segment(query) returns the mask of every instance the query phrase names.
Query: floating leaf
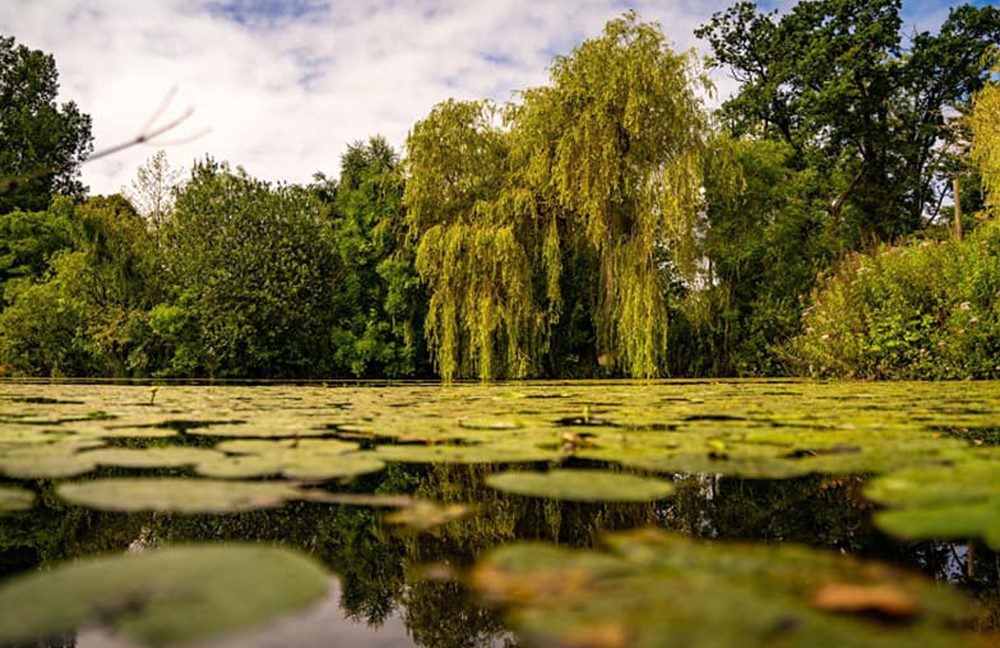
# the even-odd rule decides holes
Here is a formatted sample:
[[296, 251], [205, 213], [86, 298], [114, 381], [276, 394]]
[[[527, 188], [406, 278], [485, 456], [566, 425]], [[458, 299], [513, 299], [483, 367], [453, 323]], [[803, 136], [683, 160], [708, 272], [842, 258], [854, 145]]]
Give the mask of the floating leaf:
[[33, 492], [21, 488], [15, 487], [0, 486], [0, 513], [30, 509], [34, 505], [35, 496]]
[[957, 539], [982, 538], [993, 548], [1000, 550], [1000, 450], [991, 448], [952, 463], [911, 467], [890, 474], [872, 481], [865, 489], [865, 495], [876, 502], [896, 509], [880, 513], [875, 517], [878, 526], [889, 533], [907, 539]]
[[459, 427], [468, 429], [479, 430], [513, 430], [525, 427], [521, 422], [508, 420], [494, 419], [459, 419], [458, 423]]
[[902, 620], [907, 620], [919, 615], [921, 611], [920, 603], [908, 592], [890, 584], [865, 585], [837, 582], [832, 582], [824, 585], [812, 595], [811, 604], [822, 610], [841, 613], [860, 614], [873, 613], [882, 616]]
[[281, 474], [292, 479], [309, 480], [324, 480], [356, 476], [382, 470], [386, 464], [369, 452], [354, 452], [359, 446], [355, 443], [335, 439], [269, 440], [247, 439], [230, 441], [218, 444], [217, 449], [236, 454], [236, 456], [218, 456], [198, 465], [197, 470], [200, 474], [213, 477], [248, 477]]
[[228, 453], [239, 454], [271, 455], [285, 451], [306, 451], [318, 454], [341, 454], [358, 450], [359, 444], [336, 439], [286, 439], [276, 440], [254, 439], [242, 439], [221, 442], [215, 445], [216, 450]]
[[134, 468], [172, 468], [190, 466], [223, 457], [220, 453], [207, 449], [178, 446], [165, 446], [139, 449], [121, 448], [106, 448], [85, 453], [80, 455], [98, 465]]
[[419, 531], [425, 531], [435, 527], [443, 525], [470, 515], [474, 510], [472, 506], [461, 504], [440, 504], [424, 500], [419, 500], [384, 517], [385, 521], [391, 524], [401, 525]]
[[192, 545], [132, 555], [92, 558], [15, 578], [0, 585], [0, 643], [31, 642], [66, 633], [88, 624], [106, 625], [122, 637], [155, 646], [183, 644], [212, 637], [259, 623], [303, 608], [325, 597], [330, 579], [323, 567], [311, 559], [290, 550], [254, 545], [232, 544], [228, 545]]
[[477, 464], [524, 463], [551, 460], [558, 456], [554, 451], [527, 444], [512, 444], [450, 445], [442, 444], [432, 445], [403, 444], [377, 446], [374, 455], [386, 461], [417, 463], [454, 463]]
[[[750, 546], [700, 542], [654, 530], [609, 535], [607, 551], [570, 549], [537, 543], [518, 543], [498, 549], [477, 564], [470, 581], [485, 599], [504, 608], [511, 626], [527, 644], [561, 646], [684, 646], [688, 648], [751, 647], [813, 648], [818, 645], [851, 648], [952, 648], [969, 644], [956, 629], [971, 609], [960, 594], [880, 563], [862, 562], [837, 554], [796, 547]], [[818, 604], [817, 582], [837, 582], [855, 588], [852, 609], [824, 599], [835, 611]], [[885, 623], [867, 614], [874, 609], [880, 612], [905, 603], [907, 624]], [[888, 591], [890, 587], [896, 600], [887, 603]]]
[[204, 436], [221, 437], [260, 438], [291, 438], [324, 436], [329, 434], [329, 430], [314, 427], [310, 424], [296, 421], [288, 422], [277, 422], [272, 425], [267, 425], [255, 420], [253, 425], [214, 425], [187, 430], [188, 434]]
[[0, 473], [18, 479], [57, 478], [77, 476], [93, 470], [97, 465], [84, 453], [76, 453], [78, 446], [70, 442], [45, 445], [33, 445], [0, 454]]
[[63, 483], [56, 488], [59, 496], [72, 503], [98, 509], [129, 512], [144, 511], [165, 511], [185, 513], [219, 513], [278, 507], [290, 500], [301, 499], [304, 492], [295, 484], [271, 481], [261, 482], [174, 478], [161, 478], [133, 479], [119, 478]]
[[522, 495], [552, 499], [595, 502], [604, 501], [642, 502], [659, 500], [670, 496], [673, 491], [672, 484], [664, 480], [602, 470], [574, 469], [560, 469], [544, 473], [521, 471], [512, 471], [493, 474], [487, 477], [486, 484], [501, 491]]

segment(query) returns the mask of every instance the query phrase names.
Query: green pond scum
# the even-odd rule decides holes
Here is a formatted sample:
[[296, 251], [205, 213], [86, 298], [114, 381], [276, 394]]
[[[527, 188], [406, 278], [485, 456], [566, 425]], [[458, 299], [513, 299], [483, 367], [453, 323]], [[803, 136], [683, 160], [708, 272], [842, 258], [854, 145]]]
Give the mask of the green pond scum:
[[1000, 383], [873, 383], [712, 381], [336, 384], [156, 384], [0, 382], [0, 646], [353, 646], [765, 647], [1000, 646]]

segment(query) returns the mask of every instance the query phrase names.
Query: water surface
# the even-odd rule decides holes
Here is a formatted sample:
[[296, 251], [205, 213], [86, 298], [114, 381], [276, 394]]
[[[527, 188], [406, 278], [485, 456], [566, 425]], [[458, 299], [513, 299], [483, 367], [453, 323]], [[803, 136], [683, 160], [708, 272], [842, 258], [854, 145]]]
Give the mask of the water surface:
[[[430, 385], [197, 385], [0, 383], [0, 527], [0, 604], [8, 591], [18, 606], [41, 611], [31, 639], [15, 633], [24, 611], [0, 613], [0, 638], [25, 645], [123, 646], [140, 644], [421, 646], [834, 645], [988, 645], [1000, 620], [996, 549], [1000, 547], [1000, 386], [996, 383], [821, 383], [797, 381], [664, 381]], [[272, 551], [240, 571], [247, 584], [230, 587], [233, 599], [268, 588], [264, 561], [305, 558], [304, 570], [319, 583], [308, 591], [293, 583], [285, 596], [245, 604], [255, 612], [216, 629], [192, 617], [162, 619], [156, 612], [201, 596], [214, 602], [228, 593], [203, 594], [198, 582], [104, 584], [75, 622], [53, 618], [85, 594], [65, 565], [90, 566], [93, 556], [113, 557], [90, 572], [143, 569], [135, 559], [194, 545], [243, 547], [248, 542]], [[31, 574], [65, 579], [24, 584]], [[694, 607], [699, 590], [713, 594]]]

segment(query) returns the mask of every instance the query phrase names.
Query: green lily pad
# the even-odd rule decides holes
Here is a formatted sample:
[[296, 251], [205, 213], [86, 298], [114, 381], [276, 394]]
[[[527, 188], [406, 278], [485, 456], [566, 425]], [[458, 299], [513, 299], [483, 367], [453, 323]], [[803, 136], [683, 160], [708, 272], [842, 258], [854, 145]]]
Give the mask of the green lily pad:
[[762, 647], [809, 648], [828, 645], [846, 648], [947, 648], [969, 645], [955, 628], [969, 618], [970, 607], [960, 594], [883, 564], [859, 561], [837, 554], [797, 547], [749, 546], [693, 541], [684, 537], [653, 531], [641, 531], [607, 536], [607, 551], [569, 549], [540, 543], [519, 543], [500, 548], [476, 565], [470, 582], [486, 600], [503, 608], [512, 627], [526, 644], [561, 646], [684, 646], [688, 648]]
[[890, 534], [907, 539], [961, 539], [982, 538], [994, 549], [1000, 550], [1000, 451], [992, 449], [953, 463], [911, 467], [887, 475], [872, 481], [865, 489], [866, 498], [892, 508], [876, 515], [876, 524]]
[[171, 438], [179, 436], [178, 430], [172, 428], [164, 427], [129, 425], [117, 425], [113, 426], [95, 425], [83, 427], [75, 423], [72, 427], [73, 431], [83, 436], [105, 439], [117, 439], [121, 438], [136, 439], [156, 439]]
[[219, 443], [216, 448], [233, 454], [229, 456], [221, 455], [199, 464], [196, 469], [201, 475], [225, 478], [262, 476], [279, 474], [294, 479], [315, 481], [349, 477], [380, 471], [386, 465], [371, 453], [354, 451], [359, 447], [356, 443], [333, 439], [272, 440], [254, 439], [243, 439]]
[[442, 444], [430, 445], [408, 444], [378, 446], [372, 454], [385, 461], [411, 463], [449, 463], [472, 464], [525, 463], [551, 460], [558, 457], [555, 451], [528, 444], [499, 444], [453, 445]]
[[602, 470], [576, 469], [560, 469], [544, 473], [521, 471], [512, 471], [493, 474], [486, 478], [486, 484], [498, 490], [521, 495], [551, 499], [596, 502], [605, 501], [646, 502], [667, 498], [673, 491], [672, 484], [664, 480]]
[[71, 477], [86, 473], [96, 468], [96, 463], [84, 453], [77, 453], [78, 445], [70, 442], [41, 445], [30, 445], [0, 454], [0, 473], [19, 479], [49, 479]]
[[88, 452], [80, 455], [98, 465], [134, 468], [173, 468], [193, 465], [224, 457], [225, 456], [212, 450], [179, 446], [165, 446], [139, 449], [121, 448], [107, 448]]
[[253, 424], [241, 425], [215, 425], [195, 428], [187, 430], [188, 434], [203, 436], [241, 438], [291, 438], [324, 436], [329, 434], [329, 430], [312, 427], [304, 422], [279, 423], [268, 425], [259, 422]]
[[307, 498], [308, 494], [293, 483], [271, 481], [260, 482], [174, 478], [116, 478], [64, 483], [57, 487], [57, 495], [72, 503], [97, 509], [128, 512], [149, 511], [164, 511], [184, 513], [220, 513], [279, 507], [288, 501]]
[[29, 509], [34, 505], [35, 497], [33, 492], [17, 487], [0, 486], [0, 515], [5, 512], [25, 510]]
[[176, 645], [214, 637], [299, 610], [322, 599], [329, 589], [329, 577], [325, 569], [315, 561], [291, 550], [248, 544], [194, 545], [138, 554], [87, 559], [15, 578], [0, 586], [0, 643], [31, 642], [70, 632], [82, 626], [96, 623], [108, 627], [120, 637], [154, 646]]
[[285, 453], [279, 456], [255, 455], [225, 457], [208, 461], [198, 465], [195, 471], [204, 476], [224, 478], [251, 477], [281, 474], [292, 479], [314, 481], [351, 477], [381, 471], [386, 465], [370, 453], [349, 453], [337, 455], [312, 454], [307, 451]]

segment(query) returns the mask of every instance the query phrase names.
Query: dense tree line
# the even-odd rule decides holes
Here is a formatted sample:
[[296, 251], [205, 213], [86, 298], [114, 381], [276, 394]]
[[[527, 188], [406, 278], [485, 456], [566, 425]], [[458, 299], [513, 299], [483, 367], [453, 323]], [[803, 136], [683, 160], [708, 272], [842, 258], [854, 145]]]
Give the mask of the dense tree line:
[[1000, 38], [1000, 8], [955, 7], [936, 33], [904, 34], [900, 0], [803, 0], [783, 14], [760, 12], [753, 2], [737, 2], [697, 31], [712, 48], [711, 63], [738, 79], [740, 89], [714, 113], [704, 106], [707, 82], [696, 58], [671, 51], [660, 28], [630, 13], [609, 22], [601, 34], [553, 61], [548, 85], [523, 91], [517, 104], [445, 100], [412, 128], [403, 157], [380, 136], [357, 142], [342, 156], [336, 180], [319, 173], [309, 185], [272, 184], [207, 157], [181, 178], [160, 152], [141, 167], [125, 195], [87, 198], [78, 167], [91, 149], [90, 120], [71, 103], [55, 105], [58, 81], [53, 58], [1, 38], [0, 55], [0, 373], [35, 375], [228, 377], [479, 377], [829, 374], [856, 377], [995, 377], [1000, 375], [1000, 250], [995, 221], [1000, 205], [1000, 92], [990, 70]]

